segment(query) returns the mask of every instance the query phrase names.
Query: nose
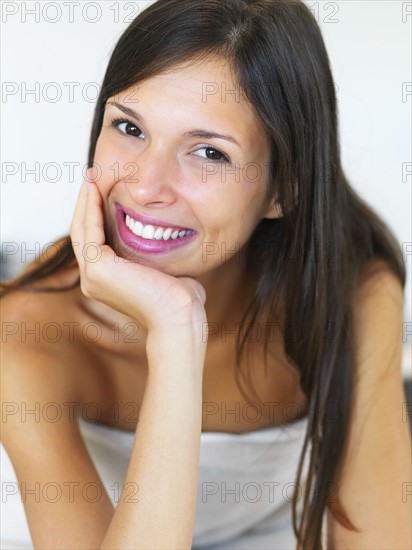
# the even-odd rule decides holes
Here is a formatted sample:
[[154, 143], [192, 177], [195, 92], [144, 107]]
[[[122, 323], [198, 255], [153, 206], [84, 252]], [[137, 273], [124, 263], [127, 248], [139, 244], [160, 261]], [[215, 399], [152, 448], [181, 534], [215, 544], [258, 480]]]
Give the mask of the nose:
[[178, 175], [177, 161], [172, 158], [163, 151], [157, 150], [148, 146], [145, 150], [140, 152], [139, 156], [132, 162], [126, 164], [124, 182], [134, 202], [142, 206], [161, 207], [167, 206], [172, 204], [177, 200], [178, 196], [176, 186]]

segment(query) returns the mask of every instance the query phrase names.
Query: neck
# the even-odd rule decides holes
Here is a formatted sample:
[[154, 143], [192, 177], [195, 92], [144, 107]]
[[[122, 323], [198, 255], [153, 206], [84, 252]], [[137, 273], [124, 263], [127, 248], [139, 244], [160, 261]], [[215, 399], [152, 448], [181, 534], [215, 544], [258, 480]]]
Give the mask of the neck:
[[250, 278], [246, 269], [246, 264], [244, 260], [234, 255], [233, 257], [213, 270], [199, 277], [198, 280], [204, 287], [206, 291], [206, 300], [205, 307], [208, 323], [213, 326], [217, 326], [224, 322], [239, 323], [244, 312], [252, 295], [252, 287]]

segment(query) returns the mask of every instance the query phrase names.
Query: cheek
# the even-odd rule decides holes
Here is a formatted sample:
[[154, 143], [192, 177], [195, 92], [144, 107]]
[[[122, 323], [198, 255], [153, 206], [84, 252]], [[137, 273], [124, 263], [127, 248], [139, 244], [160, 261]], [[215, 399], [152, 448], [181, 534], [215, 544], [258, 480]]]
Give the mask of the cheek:
[[111, 141], [103, 136], [100, 136], [97, 142], [94, 159], [95, 173], [97, 176], [97, 184], [102, 194], [103, 195], [107, 195], [112, 187], [121, 178], [121, 172], [120, 168], [126, 164], [127, 160], [122, 158], [121, 154]]
[[230, 195], [222, 194], [221, 200], [214, 202], [213, 207], [204, 207], [203, 225], [207, 232], [205, 236], [207, 241], [214, 243], [223, 249], [229, 250], [233, 250], [244, 245], [247, 241], [255, 228], [259, 220], [259, 216], [255, 208], [252, 197], [247, 194], [241, 198], [238, 190], [236, 196], [231, 194]]
[[253, 230], [260, 217], [261, 205], [262, 199], [260, 190], [258, 186], [252, 187], [249, 182], [242, 181], [232, 181], [222, 185], [220, 192], [216, 193], [212, 200], [212, 204], [204, 205], [211, 225], [216, 229], [225, 233], [239, 236], [247, 234]]

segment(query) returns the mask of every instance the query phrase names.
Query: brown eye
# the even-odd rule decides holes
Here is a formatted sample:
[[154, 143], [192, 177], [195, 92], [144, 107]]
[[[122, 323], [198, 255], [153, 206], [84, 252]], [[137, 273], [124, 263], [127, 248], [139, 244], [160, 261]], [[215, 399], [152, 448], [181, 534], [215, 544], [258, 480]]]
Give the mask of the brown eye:
[[224, 155], [219, 151], [216, 149], [209, 147], [205, 149], [206, 155], [210, 160], [223, 160]]
[[116, 119], [112, 121], [112, 126], [116, 128], [120, 133], [128, 135], [135, 137], [140, 137], [142, 133], [141, 129], [137, 125], [130, 121], [121, 119]]
[[209, 146], [203, 146], [194, 153], [195, 154], [202, 152], [203, 154], [198, 156], [201, 156], [202, 158], [218, 162], [230, 162], [229, 159], [224, 153], [217, 149], [213, 147]]
[[125, 133], [127, 133], [129, 135], [137, 136], [141, 134], [141, 130], [135, 125], [134, 124], [129, 122], [129, 123], [126, 124], [125, 129]]

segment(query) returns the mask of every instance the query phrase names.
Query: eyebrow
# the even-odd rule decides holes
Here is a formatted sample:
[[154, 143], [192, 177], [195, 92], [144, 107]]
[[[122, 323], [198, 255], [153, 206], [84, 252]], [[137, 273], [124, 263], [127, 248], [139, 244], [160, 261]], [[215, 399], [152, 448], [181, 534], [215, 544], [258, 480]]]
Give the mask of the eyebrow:
[[[198, 137], [205, 139], [209, 139], [216, 138], [226, 140], [235, 144], [240, 147], [241, 147], [238, 141], [232, 136], [227, 134], [223, 134], [202, 129], [194, 129], [184, 133], [183, 136]], [[107, 101], [107, 104], [115, 106], [125, 114], [132, 117], [139, 122], [144, 123], [144, 119], [137, 112], [130, 108], [124, 105], [117, 102], [111, 101]]]

